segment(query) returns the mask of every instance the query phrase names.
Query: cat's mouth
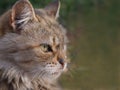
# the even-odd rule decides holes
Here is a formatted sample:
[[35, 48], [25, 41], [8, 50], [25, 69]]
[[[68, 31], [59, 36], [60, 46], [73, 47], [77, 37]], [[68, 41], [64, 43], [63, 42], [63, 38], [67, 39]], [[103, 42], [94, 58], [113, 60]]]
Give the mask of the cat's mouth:
[[52, 73], [52, 75], [57, 75], [65, 71], [66, 71], [66, 65], [62, 68], [59, 69], [61, 70], [57, 70], [57, 71]]
[[64, 69], [66, 66], [63, 67], [58, 65], [59, 66], [52, 67], [48, 67], [46, 71], [47, 71], [48, 74], [46, 75], [49, 77], [52, 79], [52, 78], [55, 79], [59, 77], [62, 73]]
[[60, 73], [58, 72], [53, 72], [52, 75], [58, 75]]

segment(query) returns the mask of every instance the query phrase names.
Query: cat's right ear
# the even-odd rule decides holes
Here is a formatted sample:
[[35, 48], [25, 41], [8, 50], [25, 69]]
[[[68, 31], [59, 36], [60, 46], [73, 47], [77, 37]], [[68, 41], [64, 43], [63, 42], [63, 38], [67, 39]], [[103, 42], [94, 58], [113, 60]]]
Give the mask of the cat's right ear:
[[10, 22], [12, 27], [15, 31], [19, 31], [23, 29], [26, 24], [31, 20], [36, 19], [34, 10], [30, 2], [28, 1], [30, 0], [18, 0], [12, 8], [11, 13], [11, 22]]
[[55, 1], [51, 3], [47, 6], [46, 6], [44, 10], [46, 11], [48, 15], [56, 19], [59, 17], [60, 5], [60, 0], [55, 0]]

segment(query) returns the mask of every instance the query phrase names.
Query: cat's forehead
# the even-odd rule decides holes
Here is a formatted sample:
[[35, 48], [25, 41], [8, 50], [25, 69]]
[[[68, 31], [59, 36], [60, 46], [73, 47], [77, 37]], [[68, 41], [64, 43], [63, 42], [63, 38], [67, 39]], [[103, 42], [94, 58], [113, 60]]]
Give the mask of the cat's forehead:
[[[59, 29], [56, 28], [56, 29], [55, 28], [44, 29], [42, 30], [40, 29], [38, 30], [39, 33], [37, 33], [38, 34], [37, 36], [39, 37], [40, 40], [39, 40], [41, 43], [47, 43], [52, 45], [57, 45], [62, 43], [64, 43], [64, 36], [61, 31], [59, 31]], [[41, 34], [39, 34], [40, 32]], [[40, 35], [40, 36], [39, 36]]]
[[34, 27], [34, 24], [29, 26], [28, 27], [25, 31], [24, 29], [25, 33], [24, 31], [23, 34], [25, 37], [29, 37], [25, 39], [29, 39], [31, 41], [40, 42], [38, 43], [43, 43], [52, 44], [50, 45], [56, 44], [56, 45], [64, 43], [65, 39], [64, 41], [65, 35], [65, 33], [63, 31], [61, 26], [58, 25], [60, 24], [54, 24], [56, 23], [52, 24], [52, 23], [44, 25], [41, 25], [41, 23], [37, 23]]

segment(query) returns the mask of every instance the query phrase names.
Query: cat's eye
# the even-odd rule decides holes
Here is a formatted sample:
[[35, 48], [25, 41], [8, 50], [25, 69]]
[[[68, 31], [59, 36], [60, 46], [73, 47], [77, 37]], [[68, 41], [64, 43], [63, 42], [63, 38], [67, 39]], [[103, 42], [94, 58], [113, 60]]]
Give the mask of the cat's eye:
[[40, 47], [43, 52], [52, 52], [52, 49], [50, 45], [46, 44], [41, 44]]

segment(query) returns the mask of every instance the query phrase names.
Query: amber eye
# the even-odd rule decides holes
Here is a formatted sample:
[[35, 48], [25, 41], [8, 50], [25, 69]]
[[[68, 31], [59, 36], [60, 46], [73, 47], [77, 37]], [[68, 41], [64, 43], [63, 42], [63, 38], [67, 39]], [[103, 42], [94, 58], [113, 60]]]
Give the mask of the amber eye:
[[52, 49], [50, 45], [46, 44], [41, 44], [40, 47], [43, 52], [52, 52]]

